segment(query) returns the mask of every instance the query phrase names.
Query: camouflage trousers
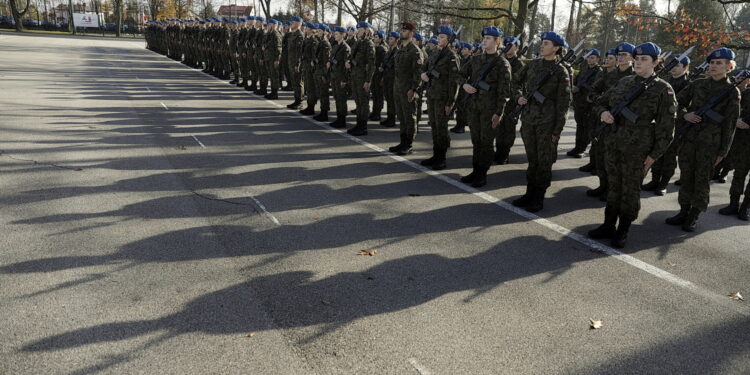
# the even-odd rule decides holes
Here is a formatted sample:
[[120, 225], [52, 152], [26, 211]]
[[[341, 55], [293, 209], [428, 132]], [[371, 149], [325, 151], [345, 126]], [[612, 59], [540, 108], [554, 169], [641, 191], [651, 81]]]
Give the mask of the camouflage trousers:
[[446, 100], [434, 99], [428, 99], [427, 107], [428, 109], [429, 122], [431, 129], [433, 145], [433, 149], [443, 151], [447, 150], [450, 146], [450, 137], [448, 127], [449, 116], [445, 112], [445, 108], [447, 104]]
[[481, 106], [476, 94], [470, 101], [470, 109], [467, 114], [470, 131], [473, 150], [472, 155], [472, 163], [482, 169], [489, 169], [493, 163], [494, 157], [494, 142], [497, 135], [497, 128], [493, 129], [491, 125], [492, 119], [494, 112]]
[[383, 78], [383, 92], [385, 100], [387, 104], [387, 113], [388, 117], [392, 117], [395, 118], [396, 114], [396, 106], [394, 100], [394, 90], [393, 92], [394, 84], [394, 78]]
[[690, 207], [705, 212], [709, 204], [710, 186], [710, 181], [713, 175], [714, 165], [718, 152], [718, 145], [704, 144], [694, 139], [689, 140], [685, 139], [682, 143], [678, 156], [679, 166], [681, 173], [681, 184], [678, 197], [678, 201], [681, 207]]
[[531, 123], [527, 122], [522, 124], [521, 129], [521, 133], [528, 161], [528, 165], [526, 175], [528, 184], [540, 189], [547, 189], [551, 184], [551, 179], [552, 165], [557, 161], [557, 145], [552, 139], [553, 124], [548, 122], [546, 123]]
[[413, 141], [416, 134], [417, 104], [417, 97], [415, 93], [413, 102], [408, 101], [407, 93], [409, 89], [408, 84], [400, 84], [396, 82], [393, 89], [394, 101], [396, 105], [396, 113], [398, 118], [401, 136], [406, 138], [410, 143]]
[[582, 152], [586, 150], [588, 146], [591, 142], [592, 130], [595, 126], [595, 116], [592, 109], [592, 103], [587, 106], [580, 104], [575, 106], [574, 115], [576, 123], [575, 144], [574, 148]]
[[372, 113], [380, 114], [384, 106], [384, 86], [381, 82], [382, 78], [382, 73], [377, 73], [373, 75], [371, 84], [372, 108]]
[[315, 81], [314, 70], [311, 68], [304, 68], [302, 74], [304, 81], [305, 92], [307, 96], [307, 107], [314, 108], [317, 103], [318, 99], [319, 90], [317, 90]]
[[605, 167], [607, 171], [608, 184], [607, 205], [615, 208], [618, 212], [620, 219], [628, 221], [634, 221], [638, 216], [640, 208], [640, 195], [642, 182], [645, 175], [643, 163], [649, 154], [646, 152], [608, 145], [606, 148]]
[[317, 95], [320, 102], [320, 110], [327, 113], [330, 109], [329, 90], [328, 75], [324, 73], [314, 73], [315, 83], [315, 87], [317, 90]]
[[288, 75], [287, 80], [289, 84], [293, 90], [294, 96], [295, 101], [301, 101], [303, 97], [304, 88], [303, 81], [303, 77], [301, 72], [296, 72], [296, 61], [294, 62], [288, 63]]
[[498, 127], [497, 135], [495, 141], [496, 149], [496, 153], [503, 155], [508, 155], [515, 142], [517, 130], [516, 131], [517, 121], [513, 121], [509, 115], [503, 117]]
[[341, 88], [341, 82], [347, 80], [341, 77], [331, 76], [331, 86], [336, 105], [337, 116], [345, 118], [348, 113], [348, 106], [347, 101], [348, 97], [347, 88], [345, 87]]
[[750, 130], [746, 130], [736, 129], [733, 145], [728, 158], [734, 170], [732, 182], [730, 189], [730, 196], [739, 198], [744, 194], [744, 200], [750, 199], [750, 183], [746, 184], [746, 179], [750, 171]]
[[658, 181], [662, 179], [669, 181], [674, 174], [678, 164], [677, 159], [680, 147], [680, 141], [676, 138], [670, 145], [665, 153], [653, 164], [651, 172], [654, 180]]
[[363, 122], [365, 124], [367, 123], [370, 112], [370, 91], [364, 89], [365, 78], [362, 74], [352, 74], [352, 91], [356, 105], [356, 111], [357, 123]]

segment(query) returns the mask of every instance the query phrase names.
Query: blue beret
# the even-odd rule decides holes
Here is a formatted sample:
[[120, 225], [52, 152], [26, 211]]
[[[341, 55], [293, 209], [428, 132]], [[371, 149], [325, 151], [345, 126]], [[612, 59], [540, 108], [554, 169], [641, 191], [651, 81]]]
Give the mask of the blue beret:
[[437, 45], [438, 43], [437, 39], [431, 39], [427, 42], [429, 43]]
[[257, 18], [253, 16], [250, 16], [246, 18], [246, 21], [253, 21]]
[[482, 44], [480, 43], [476, 43], [473, 45], [474, 49], [482, 49]]
[[400, 38], [400, 34], [397, 32], [393, 31], [389, 33], [389, 36], [394, 38], [398, 39]]
[[503, 37], [503, 31], [494, 26], [488, 26], [483, 28], [481, 34], [484, 38], [484, 36]]
[[510, 44], [515, 44], [520, 46], [521, 44], [521, 43], [520, 39], [514, 36], [508, 36], [503, 40], [503, 44], [505, 45]]
[[193, 20], [197, 22], [201, 20], [201, 19], [197, 17]]
[[344, 27], [340, 26], [335, 26], [334, 29], [335, 33], [336, 32], [346, 33], [347, 31]]
[[322, 30], [327, 33], [330, 33], [330, 29], [328, 25], [322, 24], [320, 24], [319, 27], [320, 30]]
[[723, 59], [734, 60], [736, 56], [735, 52], [730, 49], [723, 47], [713, 51], [706, 57], [706, 61], [709, 62], [713, 59]]
[[384, 39], [385, 37], [384, 31], [380, 30], [378, 30], [374, 32], [374, 36], [376, 36], [380, 38], [380, 39]]
[[415, 39], [419, 41], [423, 41], [424, 39], [424, 37], [419, 33], [415, 33], [414, 35]]
[[462, 50], [464, 48], [471, 50], [473, 46], [469, 43], [468, 42], [465, 42], [461, 43], [461, 45]]
[[283, 24], [286, 25], [291, 25], [291, 22], [289, 21], [284, 21]]
[[238, 20], [241, 22], [245, 22], [247, 19], [244, 17], [243, 17]]
[[617, 53], [624, 52], [630, 53], [632, 55], [634, 54], [635, 46], [632, 44], [625, 42], [621, 42], [623, 43], [618, 44], [616, 48]]
[[356, 31], [355, 28], [350, 26], [350, 27], [347, 28], [347, 31]]
[[590, 52], [590, 55], [595, 56], [601, 56], [600, 50], [596, 49], [592, 49]]
[[450, 36], [454, 36], [455, 34], [455, 32], [452, 27], [445, 25], [438, 27], [438, 34], [444, 34]]
[[301, 22], [304, 20], [301, 17], [297, 16], [293, 16], [291, 19], [291, 21], [296, 22]]
[[273, 19], [269, 19], [266, 21], [270, 24], [277, 24], [278, 22], [277, 20]]
[[691, 61], [689, 57], [687, 56], [686, 56], [680, 60], [680, 63], [686, 66], [689, 65], [690, 65]]
[[223, 22], [227, 22], [229, 21], [226, 17], [222, 17], [221, 21]]
[[357, 24], [357, 28], [372, 28], [372, 26], [369, 22], [363, 21], [358, 23]]
[[607, 50], [605, 54], [605, 57], [610, 55], [615, 56], [617, 55], [617, 50], [614, 48]]
[[639, 45], [635, 48], [633, 56], [642, 55], [648, 55], [657, 58], [661, 53], [661, 48], [657, 45], [651, 42], [647, 42]]
[[265, 21], [265, 18], [261, 16], [257, 16], [254, 18], [258, 21]]
[[546, 31], [541, 34], [540, 39], [543, 40], [548, 40], [552, 42], [553, 44], [567, 48], [569, 47], [564, 37], [553, 31]]

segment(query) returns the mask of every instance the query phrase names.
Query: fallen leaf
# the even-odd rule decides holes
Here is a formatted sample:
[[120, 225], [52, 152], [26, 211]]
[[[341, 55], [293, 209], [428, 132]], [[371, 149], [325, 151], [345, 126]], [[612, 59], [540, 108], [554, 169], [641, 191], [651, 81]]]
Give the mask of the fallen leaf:
[[314, 220], [320, 220], [320, 217], [313, 217]]
[[331, 305], [332, 302], [328, 300], [322, 300], [322, 303], [326, 305]]
[[376, 254], [377, 252], [377, 250], [360, 250], [358, 254], [359, 255], [367, 255], [372, 256]]
[[590, 328], [593, 329], [598, 329], [602, 328], [603, 324], [604, 323], [600, 320], [596, 320], [590, 319]]
[[727, 295], [733, 300], [744, 301], [744, 299], [742, 295], [738, 292], [735, 292]]
[[415, 197], [422, 196], [419, 194], [413, 193], [409, 193], [411, 194], [408, 194], [408, 196]]
[[251, 332], [247, 334], [246, 333], [246, 337], [250, 338], [255, 336], [256, 334], [255, 332]]
[[96, 129], [96, 126], [88, 126], [88, 128], [92, 129]]
[[76, 168], [75, 171], [83, 171], [83, 169], [81, 168]]
[[177, 146], [176, 149], [179, 150], [186, 150], [186, 147], [184, 146]]
[[376, 279], [372, 276], [368, 276], [367, 279], [370, 280], [374, 280]]

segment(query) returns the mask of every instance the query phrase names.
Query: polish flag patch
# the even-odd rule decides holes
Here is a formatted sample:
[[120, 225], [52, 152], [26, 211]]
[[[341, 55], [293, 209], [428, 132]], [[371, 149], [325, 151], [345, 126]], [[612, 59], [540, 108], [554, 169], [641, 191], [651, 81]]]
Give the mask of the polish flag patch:
[[668, 96], [673, 97], [674, 95], [674, 91], [672, 90], [668, 90], [667, 95]]

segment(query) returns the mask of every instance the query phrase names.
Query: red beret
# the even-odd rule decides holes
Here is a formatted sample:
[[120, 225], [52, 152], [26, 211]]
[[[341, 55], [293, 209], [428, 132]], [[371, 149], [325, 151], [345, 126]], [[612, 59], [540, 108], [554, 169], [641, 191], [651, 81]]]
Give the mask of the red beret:
[[416, 26], [414, 23], [406, 21], [402, 23], [402, 29], [407, 30], [413, 31], [416, 30]]

